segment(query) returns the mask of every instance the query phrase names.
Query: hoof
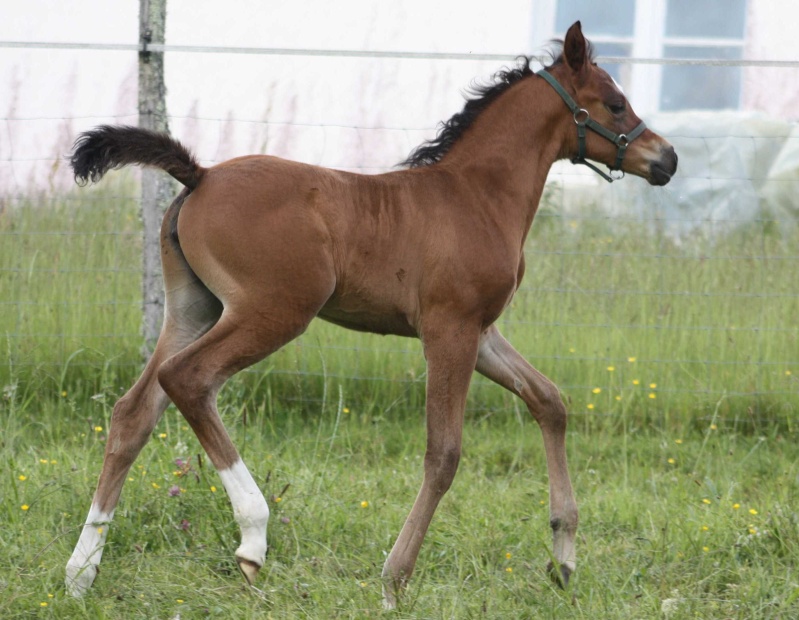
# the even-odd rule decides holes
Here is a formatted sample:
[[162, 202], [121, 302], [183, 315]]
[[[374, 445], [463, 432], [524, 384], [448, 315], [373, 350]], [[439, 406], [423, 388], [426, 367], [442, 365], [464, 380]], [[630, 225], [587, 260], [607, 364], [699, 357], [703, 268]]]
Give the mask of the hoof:
[[547, 566], [547, 572], [554, 583], [561, 588], [565, 590], [568, 586], [572, 570], [565, 564], [561, 564], [558, 571], [552, 561], [550, 561]]
[[393, 595], [389, 595], [384, 589], [383, 596], [382, 605], [384, 610], [389, 611], [393, 611], [397, 609], [397, 604], [396, 599]]
[[388, 569], [384, 567], [383, 573], [381, 577], [382, 581], [383, 609], [388, 610], [396, 610], [399, 602], [408, 582], [407, 578], [401, 577], [392, 577]]
[[393, 579], [389, 577], [384, 573], [382, 576], [382, 598], [383, 608], [386, 610], [395, 610], [397, 607], [397, 597], [399, 593], [398, 583]]
[[236, 557], [238, 567], [250, 587], [254, 584], [256, 577], [261, 566], [252, 561], [240, 557]]
[[81, 598], [90, 588], [98, 572], [98, 566], [91, 564], [81, 566], [73, 564], [68, 564], [66, 570], [65, 586], [68, 594], [74, 598]]

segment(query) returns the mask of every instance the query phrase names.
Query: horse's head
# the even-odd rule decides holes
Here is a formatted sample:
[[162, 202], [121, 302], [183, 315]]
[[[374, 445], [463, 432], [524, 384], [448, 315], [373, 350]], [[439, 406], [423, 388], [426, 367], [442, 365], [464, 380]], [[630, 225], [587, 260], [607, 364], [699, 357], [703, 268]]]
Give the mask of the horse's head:
[[[558, 93], [569, 108], [570, 122], [574, 128], [569, 130], [566, 155], [576, 163], [585, 163], [586, 158], [606, 164], [612, 170], [619, 170], [645, 178], [651, 185], [666, 185], [677, 170], [677, 156], [671, 143], [647, 128], [631, 107], [620, 87], [610, 75], [593, 62], [590, 45], [583, 36], [579, 20], [569, 28], [564, 41], [562, 54], [554, 64], [538, 74], [546, 79]], [[591, 166], [609, 180], [609, 176]]]

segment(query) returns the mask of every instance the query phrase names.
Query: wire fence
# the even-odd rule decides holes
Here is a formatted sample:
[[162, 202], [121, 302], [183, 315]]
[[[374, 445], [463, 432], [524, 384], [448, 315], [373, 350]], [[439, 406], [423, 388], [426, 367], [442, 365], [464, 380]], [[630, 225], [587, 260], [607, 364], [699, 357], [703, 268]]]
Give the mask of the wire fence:
[[[650, 188], [635, 178], [608, 186], [568, 164], [555, 166], [526, 248], [527, 275], [510, 308], [497, 323], [528, 360], [560, 384], [575, 414], [616, 415], [630, 407], [706, 412], [725, 398], [766, 418], [792, 414], [799, 402], [799, 290], [795, 276], [798, 260], [799, 132], [794, 122], [721, 112], [657, 116], [651, 124], [675, 145], [682, 161], [679, 174], [667, 188]], [[0, 197], [1, 323], [10, 358], [3, 381], [10, 386], [24, 369], [39, 369], [59, 378], [67, 366], [94, 369], [110, 365], [134, 370], [140, 366], [140, 228], [137, 219], [138, 193], [130, 173], [95, 189], [75, 191], [56, 181]], [[412, 147], [433, 135], [434, 126], [413, 122], [348, 123], [337, 120], [211, 115], [189, 112], [168, 116], [175, 134], [211, 135], [218, 147], [202, 150], [203, 162], [215, 163], [243, 144], [230, 139], [227, 149], [219, 147], [230, 134], [247, 135], [250, 146], [322, 165], [366, 173], [389, 171]], [[416, 341], [356, 334], [316, 324], [307, 334], [253, 371], [265, 372], [296, 387], [286, 397], [313, 404], [323, 398], [320, 385], [331, 381], [344, 385], [349, 393], [387, 394], [392, 402], [424, 389], [424, 361]], [[18, 110], [1, 120], [6, 133], [0, 166], [43, 165], [64, 174], [62, 157], [76, 127], [103, 122], [136, 122], [133, 109], [106, 115], [47, 116]], [[176, 53], [422, 60], [440, 63], [512, 61], [513, 55], [436, 54], [150, 45], [148, 51]], [[21, 156], [15, 139], [37, 123], [65, 132], [57, 153], [48, 148]], [[514, 400], [489, 396], [487, 382], [477, 378], [469, 410], [479, 412], [518, 408]], [[26, 43], [25, 48], [78, 49], [94, 53], [143, 51], [139, 45], [74, 46], [70, 44]], [[711, 61], [715, 64], [797, 71], [799, 63], [778, 61]], [[604, 62], [694, 64], [696, 60], [605, 58]], [[0, 48], [23, 45], [0, 41]]]

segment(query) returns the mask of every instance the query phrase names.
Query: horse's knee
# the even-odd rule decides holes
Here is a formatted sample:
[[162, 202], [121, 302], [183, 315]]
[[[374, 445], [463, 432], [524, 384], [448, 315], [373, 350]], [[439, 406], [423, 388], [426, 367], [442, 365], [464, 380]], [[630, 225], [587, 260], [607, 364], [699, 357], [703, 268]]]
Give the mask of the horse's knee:
[[540, 425], [545, 428], [560, 432], [565, 432], [567, 424], [568, 413], [558, 388], [550, 382], [542, 391], [537, 403], [535, 407], [531, 409], [534, 416]]
[[425, 456], [425, 476], [435, 487], [438, 492], [444, 494], [450, 487], [456, 474], [459, 464], [461, 452], [460, 447], [452, 445], [437, 451], [428, 450]]

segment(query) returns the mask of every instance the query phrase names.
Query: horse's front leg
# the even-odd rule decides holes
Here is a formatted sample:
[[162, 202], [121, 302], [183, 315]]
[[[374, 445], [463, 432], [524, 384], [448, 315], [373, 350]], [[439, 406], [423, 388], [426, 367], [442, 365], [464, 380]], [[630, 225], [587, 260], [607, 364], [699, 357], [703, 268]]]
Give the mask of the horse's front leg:
[[534, 368], [504, 339], [495, 326], [491, 326], [481, 337], [476, 370], [483, 375], [521, 397], [541, 428], [546, 454], [550, 488], [550, 523], [553, 533], [553, 555], [558, 564], [558, 570], [550, 562], [549, 573], [564, 588], [576, 566], [575, 539], [578, 522], [578, 512], [568, 472], [565, 445], [567, 414], [558, 389], [552, 382]]
[[385, 608], [395, 608], [399, 596], [412, 575], [420, 548], [436, 508], [453, 481], [460, 460], [464, 407], [471, 376], [475, 366], [480, 326], [463, 328], [463, 324], [453, 321], [441, 326], [428, 326], [424, 332], [424, 349], [428, 367], [426, 408], [427, 446], [424, 462], [424, 475], [421, 488], [410, 513], [385, 563], [382, 575]]

